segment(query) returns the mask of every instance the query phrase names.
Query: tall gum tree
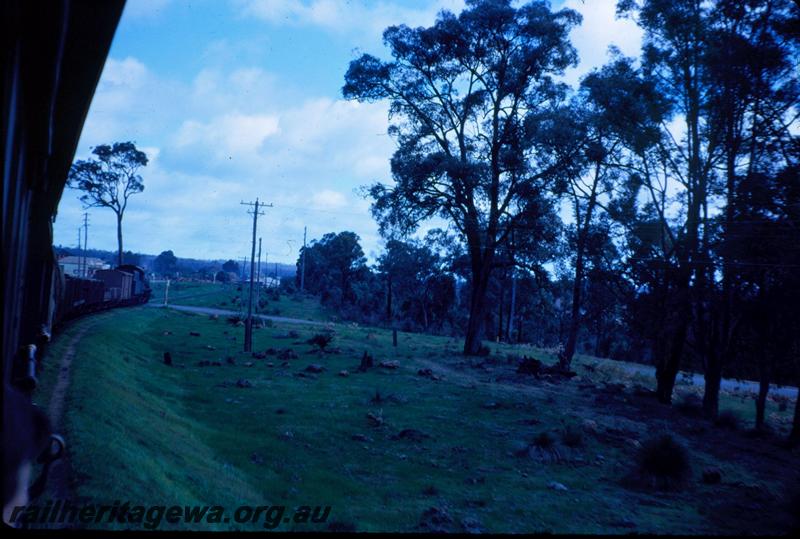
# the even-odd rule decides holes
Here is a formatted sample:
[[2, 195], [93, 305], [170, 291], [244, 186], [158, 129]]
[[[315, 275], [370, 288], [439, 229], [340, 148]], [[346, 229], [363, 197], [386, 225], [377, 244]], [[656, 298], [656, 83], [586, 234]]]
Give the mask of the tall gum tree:
[[128, 204], [129, 197], [144, 190], [143, 180], [139, 173], [140, 168], [147, 165], [148, 159], [144, 151], [138, 150], [133, 142], [118, 142], [111, 145], [100, 145], [92, 149], [95, 158], [77, 161], [73, 164], [68, 175], [68, 186], [84, 192], [79, 198], [86, 207], [107, 207], [114, 211], [117, 223], [118, 265], [123, 265], [122, 219]]
[[392, 124], [389, 131], [399, 145], [390, 163], [395, 185], [374, 184], [368, 191], [374, 200], [372, 210], [383, 232], [411, 233], [423, 221], [438, 215], [456, 227], [469, 253], [471, 276], [470, 307], [463, 353], [478, 354], [483, 336], [486, 294], [498, 247], [506, 243], [515, 226], [540, 210], [552, 183], [569, 160], [554, 159], [552, 152], [539, 152], [539, 143], [557, 129], [550, 115], [541, 115], [563, 101], [566, 89], [551, 79], [577, 63], [577, 55], [568, 38], [569, 31], [582, 20], [574, 10], [551, 11], [548, 2], [536, 1], [514, 8], [509, 0], [468, 0], [466, 9], [458, 16], [443, 10], [432, 27], [410, 28], [404, 25], [388, 27], [382, 36], [394, 59], [388, 63], [366, 53], [351, 63], [345, 76], [344, 97], [361, 101], [389, 100]]
[[[718, 140], [707, 131], [709, 90], [704, 55], [708, 47], [709, 6], [698, 0], [623, 0], [618, 3], [618, 13], [634, 18], [644, 32], [642, 58], [643, 70], [647, 76], [656, 82], [659, 93], [669, 101], [672, 117], [682, 121], [686, 135], [676, 135], [667, 123], [663, 125], [660, 152], [665, 171], [665, 181], [669, 179], [681, 185], [681, 209], [685, 217], [677, 228], [670, 233], [672, 239], [666, 262], [672, 276], [677, 317], [672, 333], [669, 351], [656, 362], [657, 396], [662, 403], [669, 404], [693, 320], [702, 315], [703, 301], [696, 301], [698, 292], [705, 288], [707, 272], [703, 266], [708, 258], [707, 228], [701, 225], [708, 213], [712, 171], [718, 157]], [[659, 211], [662, 220], [665, 212], [663, 203]]]
[[[678, 370], [684, 358], [694, 356], [701, 361], [705, 376], [704, 412], [709, 419], [717, 416], [722, 368], [731, 352], [736, 320], [732, 308], [735, 289], [733, 265], [714, 253], [719, 236], [723, 242], [731, 242], [737, 184], [747, 177], [786, 159], [786, 152], [772, 150], [788, 145], [789, 126], [796, 118], [796, 31], [789, 30], [796, 21], [790, 1], [766, 0], [755, 2], [680, 0], [620, 0], [617, 12], [634, 18], [644, 31], [642, 70], [670, 105], [670, 117], [683, 125], [681, 134], [664, 122], [656, 160], [664, 181], [680, 187], [673, 200], [679, 209], [669, 229], [665, 218], [670, 201], [653, 202], [670, 240], [664, 259], [664, 273], [670, 292], [674, 322], [670, 324], [669, 353], [660, 354], [657, 363], [658, 399], [669, 404]], [[639, 176], [651, 187], [657, 172], [652, 167]]]
[[580, 148], [582, 159], [573, 159], [572, 173], [567, 176], [566, 198], [570, 203], [575, 221], [573, 259], [574, 274], [570, 320], [566, 342], [559, 356], [559, 363], [562, 369], [569, 370], [576, 347], [579, 329], [582, 324], [581, 315], [586, 274], [593, 269], [586, 266], [592, 246], [599, 247], [604, 243], [591, 241], [592, 235], [600, 232], [598, 220], [615, 202], [614, 197], [621, 177], [626, 171], [618, 165], [625, 157], [625, 148], [633, 148], [651, 146], [658, 133], [652, 127], [659, 120], [663, 106], [654, 95], [654, 86], [640, 79], [633, 65], [633, 60], [624, 57], [615, 49], [612, 62], [584, 77], [567, 116], [561, 123], [573, 125], [572, 141]]

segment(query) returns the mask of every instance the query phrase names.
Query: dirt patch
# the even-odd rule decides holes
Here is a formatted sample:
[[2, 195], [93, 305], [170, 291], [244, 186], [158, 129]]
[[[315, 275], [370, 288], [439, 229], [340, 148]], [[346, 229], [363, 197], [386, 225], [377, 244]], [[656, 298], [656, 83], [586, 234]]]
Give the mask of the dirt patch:
[[[92, 328], [94, 324], [88, 324], [82, 328], [70, 339], [58, 365], [58, 376], [48, 405], [48, 415], [54, 430], [58, 433], [63, 417], [65, 400], [69, 386], [71, 365], [76, 353], [76, 349], [81, 340]], [[52, 464], [48, 478], [47, 489], [51, 499], [58, 500], [67, 500], [72, 498], [69, 487], [69, 477], [73, 476], [69, 456], [69, 440], [63, 456]]]

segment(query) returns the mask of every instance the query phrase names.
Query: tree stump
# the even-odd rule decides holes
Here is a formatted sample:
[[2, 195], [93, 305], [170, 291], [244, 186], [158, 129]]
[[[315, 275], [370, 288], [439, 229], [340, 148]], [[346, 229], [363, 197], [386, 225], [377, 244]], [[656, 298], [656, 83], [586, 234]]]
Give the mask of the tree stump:
[[360, 372], [365, 372], [374, 366], [374, 361], [371, 355], [365, 351], [362, 357], [358, 370]]

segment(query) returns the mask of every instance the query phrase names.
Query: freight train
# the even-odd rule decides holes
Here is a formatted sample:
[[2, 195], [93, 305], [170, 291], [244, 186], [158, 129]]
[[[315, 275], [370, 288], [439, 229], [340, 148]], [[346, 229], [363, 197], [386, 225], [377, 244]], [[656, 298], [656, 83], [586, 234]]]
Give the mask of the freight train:
[[117, 307], [136, 305], [147, 303], [151, 295], [151, 289], [144, 270], [140, 267], [128, 264], [121, 265], [114, 269], [96, 270], [91, 278], [80, 278], [67, 275], [63, 276], [62, 296], [57, 298], [54, 325], [64, 321], [72, 319], [85, 314]]

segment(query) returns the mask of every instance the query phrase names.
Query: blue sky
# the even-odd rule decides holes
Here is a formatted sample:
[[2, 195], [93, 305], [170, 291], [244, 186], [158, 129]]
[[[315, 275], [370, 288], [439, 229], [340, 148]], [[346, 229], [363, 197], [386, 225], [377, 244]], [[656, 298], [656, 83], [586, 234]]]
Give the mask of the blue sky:
[[[360, 235], [365, 252], [372, 259], [379, 252], [381, 239], [358, 188], [376, 181], [390, 182], [389, 159], [395, 146], [386, 134], [388, 106], [384, 103], [362, 104], [342, 100], [340, 91], [349, 62], [362, 52], [389, 58], [379, 36], [390, 24], [431, 25], [440, 9], [461, 11], [463, 0], [128, 0], [84, 128], [76, 158], [86, 158], [94, 145], [132, 139], [152, 160], [142, 171], [146, 191], [132, 197], [123, 221], [124, 249], [154, 254], [171, 248], [178, 257], [214, 259], [243, 257], [250, 253], [251, 221], [240, 201], [258, 198], [274, 204], [259, 221], [259, 232], [270, 261], [294, 263], [307, 225], [309, 241], [332, 231], [352, 230]], [[613, 43], [629, 56], [637, 53], [642, 35], [633, 23], [614, 19], [615, 0], [566, 0], [553, 6], [568, 5], [584, 14], [584, 23], [571, 35], [582, 62], [564, 78], [574, 85], [585, 72], [604, 63], [608, 46]], [[83, 211], [76, 191], [66, 189], [63, 195], [54, 229], [56, 244], [75, 246]], [[91, 208], [88, 247], [116, 250], [115, 218], [109, 209]]]

